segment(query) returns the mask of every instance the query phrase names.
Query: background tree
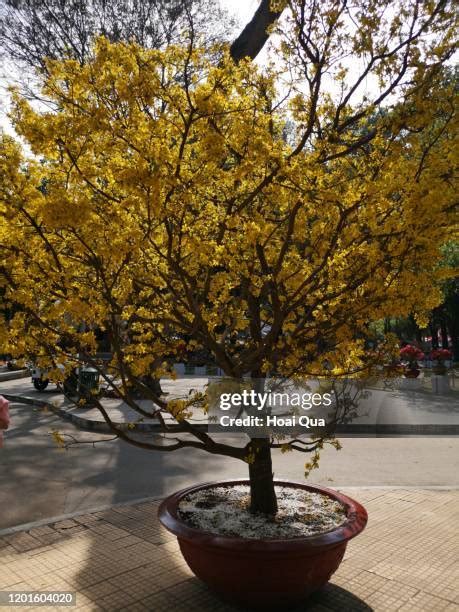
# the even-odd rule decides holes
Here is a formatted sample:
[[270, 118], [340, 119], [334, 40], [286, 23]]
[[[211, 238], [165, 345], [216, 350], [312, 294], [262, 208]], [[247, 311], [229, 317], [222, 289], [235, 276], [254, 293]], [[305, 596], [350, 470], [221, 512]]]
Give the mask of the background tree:
[[208, 0], [116, 0], [109, 2], [102, 0], [5, 0], [0, 19], [0, 46], [4, 57], [12, 61], [22, 70], [25, 66], [33, 71], [37, 69], [46, 72], [46, 58], [56, 59], [71, 58], [83, 64], [90, 58], [95, 37], [102, 35], [112, 42], [129, 41], [135, 42], [146, 48], [157, 48], [182, 41], [190, 28], [206, 36], [208, 42], [232, 37], [234, 24], [218, 3]]
[[[182, 353], [184, 337], [189, 351], [203, 346], [230, 379], [252, 378], [258, 386], [273, 372], [285, 377], [357, 374], [369, 366], [364, 344], [368, 321], [429, 311], [441, 298], [433, 279], [439, 274], [440, 247], [451, 228], [455, 186], [452, 179], [457, 121], [452, 104], [453, 88], [438, 90], [442, 68], [453, 52], [453, 11], [447, 2], [398, 3], [400, 14], [385, 12], [388, 3], [369, 1], [355, 9], [346, 2], [292, 2], [283, 17], [278, 64], [259, 70], [248, 58], [233, 62], [234, 45], [202, 49], [195, 43], [155, 50], [99, 39], [92, 58], [84, 65], [75, 60], [48, 61], [43, 96], [54, 102], [53, 110], [40, 114], [16, 93], [13, 116], [16, 129], [40, 161], [23, 160], [13, 140], [3, 138], [0, 239], [9, 259], [6, 297], [22, 304], [8, 331], [8, 348], [17, 355], [38, 354], [44, 366], [90, 360], [95, 347], [93, 332], [76, 333], [71, 321], [107, 328], [113, 347], [114, 390], [142, 417], [157, 416], [167, 437], [160, 442], [141, 439], [116, 427], [101, 403], [97, 405], [108, 425], [122, 439], [141, 448], [166, 451], [189, 447], [241, 459], [249, 464], [252, 511], [276, 513], [271, 448], [315, 453], [306, 469], [316, 466], [319, 452], [333, 432], [311, 439], [252, 438], [240, 446], [219, 441], [193, 423], [189, 411], [206, 407], [208, 397], [196, 393], [183, 400], [164, 400], [141, 385], [145, 371], [170, 377], [170, 357]], [[137, 404], [132, 388], [143, 391], [152, 401], [150, 410]], [[295, 143], [283, 136], [291, 119], [299, 126]], [[275, 18], [287, 3], [271, 3], [268, 18]], [[372, 93], [359, 89], [366, 78], [376, 78]], [[383, 102], [391, 112], [374, 113]], [[444, 122], [440, 136], [431, 126]], [[64, 333], [66, 350], [57, 347]], [[177, 420], [182, 436], [169, 422]], [[286, 92], [285, 75], [291, 75]]]
[[[457, 275], [441, 282], [442, 298], [442, 302], [433, 311], [430, 318], [429, 325], [432, 332], [432, 338], [436, 337], [438, 348], [438, 331], [440, 331], [441, 345], [442, 348], [452, 348], [455, 361], [459, 360], [459, 278]], [[440, 265], [447, 269], [452, 269], [456, 270], [456, 275], [459, 268], [459, 242], [451, 240], [446, 243], [442, 249], [443, 259]]]

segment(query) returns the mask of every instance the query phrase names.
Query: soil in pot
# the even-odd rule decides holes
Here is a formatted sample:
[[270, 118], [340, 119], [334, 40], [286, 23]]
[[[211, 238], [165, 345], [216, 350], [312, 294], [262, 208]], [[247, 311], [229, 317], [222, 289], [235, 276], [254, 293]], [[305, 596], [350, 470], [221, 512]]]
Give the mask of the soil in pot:
[[301, 489], [284, 486], [275, 487], [279, 510], [275, 517], [262, 514], [252, 514], [249, 509], [250, 505], [250, 488], [247, 484], [238, 486], [223, 486], [199, 490], [184, 497], [178, 505], [178, 517], [188, 526], [217, 535], [255, 539], [271, 539], [304, 537], [324, 533], [342, 525], [346, 519], [346, 509], [343, 504], [324, 495]]

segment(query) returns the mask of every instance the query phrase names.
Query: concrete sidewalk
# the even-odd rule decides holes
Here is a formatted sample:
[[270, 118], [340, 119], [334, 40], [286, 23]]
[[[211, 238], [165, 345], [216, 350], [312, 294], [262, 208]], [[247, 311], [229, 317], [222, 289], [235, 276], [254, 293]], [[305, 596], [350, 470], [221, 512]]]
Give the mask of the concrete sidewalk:
[[13, 370], [8, 369], [6, 366], [0, 366], [0, 383], [4, 382], [8, 382], [8, 381], [21, 379], [30, 378], [30, 374], [29, 370], [25, 369]]
[[[224, 603], [193, 576], [183, 560], [174, 537], [160, 526], [156, 517], [158, 501], [137, 504], [116, 506], [106, 511], [79, 515], [72, 518], [13, 533], [0, 537], [0, 591], [76, 591], [76, 608], [61, 609], [152, 611], [185, 612], [190, 610], [235, 612], [240, 609]], [[364, 504], [369, 512], [369, 523], [364, 533], [349, 543], [345, 559], [327, 587], [296, 609], [313, 612], [343, 611], [408, 612], [451, 612], [459, 610], [459, 578], [457, 565], [459, 492], [453, 491], [346, 488], [344, 491]], [[35, 609], [15, 607], [9, 609]]]

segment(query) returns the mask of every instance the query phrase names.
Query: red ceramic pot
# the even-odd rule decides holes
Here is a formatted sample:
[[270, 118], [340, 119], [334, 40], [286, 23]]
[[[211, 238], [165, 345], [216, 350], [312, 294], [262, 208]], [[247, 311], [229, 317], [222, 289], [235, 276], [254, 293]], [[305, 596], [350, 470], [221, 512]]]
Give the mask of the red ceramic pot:
[[420, 370], [417, 368], [407, 368], [404, 374], [406, 378], [417, 378], [420, 374]]
[[342, 503], [347, 511], [347, 521], [340, 527], [320, 535], [288, 539], [270, 539], [260, 540], [216, 535], [190, 527], [180, 520], [177, 513], [179, 503], [187, 495], [202, 489], [225, 485], [249, 485], [249, 480], [233, 480], [196, 485], [182, 490], [165, 499], [159, 507], [159, 519], [163, 526], [176, 535], [183, 555], [191, 570], [211, 588], [228, 600], [244, 606], [282, 609], [299, 603], [326, 583], [339, 566], [346, 550], [347, 542], [363, 530], [367, 522], [367, 512], [359, 503], [340, 493], [327, 488], [312, 486], [286, 481], [276, 481], [276, 485], [283, 485], [323, 494]]

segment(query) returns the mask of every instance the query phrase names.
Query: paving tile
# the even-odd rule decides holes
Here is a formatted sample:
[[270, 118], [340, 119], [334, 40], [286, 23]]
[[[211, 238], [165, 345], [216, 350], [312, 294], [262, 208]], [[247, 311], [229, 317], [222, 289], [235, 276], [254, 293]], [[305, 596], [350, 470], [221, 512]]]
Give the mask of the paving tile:
[[20, 552], [24, 552], [42, 546], [42, 543], [37, 539], [30, 535], [26, 532], [17, 532], [11, 535], [4, 536], [4, 540], [10, 544], [16, 551]]
[[78, 526], [78, 524], [75, 520], [71, 519], [67, 519], [53, 524], [53, 528], [57, 530], [64, 530], [73, 528], [77, 526]]
[[[453, 610], [459, 610], [459, 606], [449, 601], [429, 594], [421, 591], [405, 603], [399, 608], [399, 612], [443, 612]], [[455, 605], [455, 608], [450, 607]]]
[[134, 598], [124, 592], [120, 591], [115, 592], [110, 594], [97, 600], [97, 603], [103, 610], [107, 610], [108, 612], [112, 612], [116, 610], [126, 609], [130, 609], [131, 604], [135, 603]]
[[[0, 588], [7, 590], [68, 590], [77, 592], [77, 610], [179, 612], [241, 612], [241, 609], [224, 602], [193, 576], [182, 557], [175, 536], [162, 529], [156, 517], [158, 502], [145, 502], [85, 515], [5, 536], [0, 539]], [[459, 576], [457, 564], [459, 537], [457, 530], [459, 493], [452, 491], [346, 489], [347, 493], [362, 501], [369, 511], [370, 520], [366, 530], [357, 538], [349, 543], [344, 561], [327, 586], [297, 608], [295, 612], [430, 612], [459, 612]]]
[[[148, 610], [156, 612], [180, 612], [180, 609], [176, 606], [177, 602], [167, 592], [162, 591], [150, 595], [141, 600], [140, 604], [141, 603], [146, 606]], [[186, 612], [186, 604], [184, 604], [182, 608], [183, 611]]]
[[55, 533], [54, 532], [54, 531], [50, 526], [46, 525], [44, 526], [36, 527], [28, 531], [29, 535], [30, 535], [39, 539], [42, 536]]
[[332, 583], [330, 583], [318, 592], [314, 594], [305, 602], [296, 607], [293, 612], [323, 612], [337, 611], [344, 612], [371, 612], [372, 609], [361, 599], [357, 595], [346, 588], [342, 588]]

